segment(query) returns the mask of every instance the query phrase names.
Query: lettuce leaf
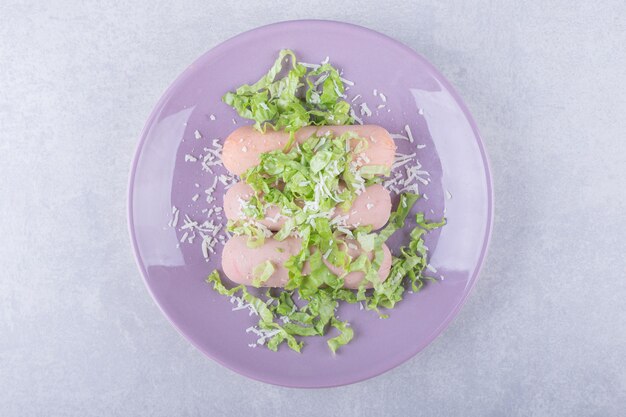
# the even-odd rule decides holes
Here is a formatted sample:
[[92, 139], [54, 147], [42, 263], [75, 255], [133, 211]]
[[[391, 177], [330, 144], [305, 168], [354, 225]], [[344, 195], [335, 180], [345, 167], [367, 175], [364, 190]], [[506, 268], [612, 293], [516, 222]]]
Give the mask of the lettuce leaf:
[[266, 261], [260, 264], [254, 268], [253, 273], [253, 278], [252, 285], [255, 287], [259, 287], [271, 277], [275, 270], [274, 266], [270, 260], [266, 260]]
[[335, 337], [328, 340], [327, 343], [334, 355], [338, 348], [345, 345], [351, 341], [354, 335], [354, 333], [348, 322], [343, 322], [333, 318], [331, 322], [331, 325], [340, 331], [340, 335]]

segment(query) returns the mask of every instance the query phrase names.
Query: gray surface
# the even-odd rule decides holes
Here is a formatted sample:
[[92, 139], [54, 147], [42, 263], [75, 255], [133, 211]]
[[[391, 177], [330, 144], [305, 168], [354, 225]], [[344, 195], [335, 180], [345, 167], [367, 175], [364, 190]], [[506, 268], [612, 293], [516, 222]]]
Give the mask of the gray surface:
[[[626, 8], [623, 2], [537, 2], [536, 7], [513, 1], [429, 5], [425, 2], [407, 2], [395, 11], [378, 1], [345, 1], [343, 7], [284, 1], [242, 8], [244, 2], [200, 1], [174, 7], [167, 2], [111, 2], [90, 6], [60, 2], [6, 3], [0, 2], [0, 274], [0, 416], [70, 415], [81, 416], [132, 415], [359, 416], [404, 415], [463, 416], [618, 416], [626, 409], [626, 265], [625, 260], [626, 212]], [[418, 357], [383, 376], [348, 387], [320, 390], [293, 390], [266, 385], [246, 379], [210, 361], [189, 345], [166, 321], [146, 291], [131, 255], [125, 217], [128, 168], [141, 128], [153, 105], [170, 82], [199, 54], [239, 32], [273, 21], [308, 17], [329, 18], [361, 24], [393, 36], [423, 54], [452, 81], [474, 114], [490, 153], [496, 189], [496, 224], [490, 252], [482, 277], [465, 307], [450, 327]]]

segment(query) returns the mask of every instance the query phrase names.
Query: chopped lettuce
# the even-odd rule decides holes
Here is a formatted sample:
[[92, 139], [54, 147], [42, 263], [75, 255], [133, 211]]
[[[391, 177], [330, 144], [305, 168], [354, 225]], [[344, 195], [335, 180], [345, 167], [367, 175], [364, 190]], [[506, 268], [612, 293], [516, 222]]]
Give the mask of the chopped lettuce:
[[[283, 129], [292, 133], [305, 126], [312, 125], [340, 125], [353, 123], [349, 103], [343, 100], [345, 88], [337, 69], [327, 63], [313, 70], [309, 70], [298, 61], [292, 50], [280, 50], [278, 57], [270, 69], [262, 78], [252, 85], [242, 85], [233, 92], [226, 93], [223, 97], [223, 101], [234, 108], [241, 117], [255, 121], [255, 129], [265, 132], [268, 127], [275, 130]], [[286, 74], [281, 75], [284, 71], [288, 67]]]
[[266, 261], [260, 264], [254, 268], [253, 273], [253, 278], [252, 285], [256, 287], [260, 286], [268, 280], [274, 272], [275, 270], [274, 266], [270, 260], [266, 260]]
[[372, 178], [379, 175], [386, 176], [390, 176], [390, 171], [389, 167], [382, 165], [366, 165], [359, 169], [359, 172], [363, 178], [368, 178], [366, 179]]
[[340, 335], [335, 337], [328, 340], [327, 343], [332, 352], [335, 353], [338, 348], [350, 342], [354, 335], [353, 329], [349, 327], [349, 323], [340, 321], [334, 318], [331, 320], [331, 325], [340, 331]]

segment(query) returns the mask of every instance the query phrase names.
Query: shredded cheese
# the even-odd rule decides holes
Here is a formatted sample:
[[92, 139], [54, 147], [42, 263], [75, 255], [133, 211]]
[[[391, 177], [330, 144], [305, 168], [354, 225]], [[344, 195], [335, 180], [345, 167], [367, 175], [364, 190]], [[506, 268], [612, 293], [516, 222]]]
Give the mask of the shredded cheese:
[[367, 104], [367, 103], [364, 102], [360, 104], [360, 112], [362, 116], [366, 116], [368, 117], [372, 115], [372, 113]]
[[408, 139], [409, 137], [409, 142], [413, 143], [414, 140], [413, 137], [411, 130], [408, 124], [406, 125], [405, 126], [405, 130], [407, 134]]
[[179, 214], [179, 210], [177, 207], [173, 206], [172, 207], [172, 218], [169, 223], [169, 226], [172, 227], [176, 227], [178, 224]]
[[340, 79], [343, 83], [348, 85], [350, 86], [354, 86], [355, 84], [354, 82], [349, 80], [342, 77], [340, 77]]
[[351, 107], [350, 112], [350, 114], [353, 118], [358, 124], [363, 125], [363, 120], [357, 116], [353, 109]]
[[406, 136], [401, 134], [397, 134], [391, 133], [390, 136], [394, 139], [406, 140], [409, 141], [409, 138]]

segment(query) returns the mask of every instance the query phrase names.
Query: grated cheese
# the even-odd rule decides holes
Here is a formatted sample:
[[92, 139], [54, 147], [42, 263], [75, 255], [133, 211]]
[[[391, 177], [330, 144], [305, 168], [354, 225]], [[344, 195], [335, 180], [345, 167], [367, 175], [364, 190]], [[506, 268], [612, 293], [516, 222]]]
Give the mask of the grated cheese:
[[[334, 85], [334, 90], [337, 95], [338, 96], [344, 98], [346, 97], [345, 94], [342, 94], [339, 89], [336, 83]], [[329, 115], [329, 119], [331, 119], [332, 121], [332, 119]]]
[[342, 226], [338, 226], [337, 229], [340, 232], [350, 237], [354, 238], [352, 231]]
[[384, 187], [397, 194], [408, 192], [419, 193], [419, 183], [426, 185], [430, 182], [430, 176], [428, 172], [422, 169], [422, 166], [416, 158], [416, 153], [406, 154], [396, 153], [394, 163], [392, 166], [392, 177], [383, 183]]
[[360, 104], [360, 112], [362, 116], [366, 116], [368, 117], [372, 115], [372, 113], [367, 104], [367, 103], [364, 102]]
[[206, 200], [209, 204], [216, 200], [215, 199], [213, 195], [214, 191], [215, 192], [217, 184], [217, 177], [214, 177], [214, 180], [212, 186], [208, 188], [204, 191], [207, 196], [206, 195]]
[[278, 334], [282, 330], [278, 329], [270, 330], [257, 328], [257, 326], [252, 326], [244, 330], [248, 333], [252, 333], [258, 337], [254, 345], [264, 345], [267, 340]]
[[172, 213], [173, 217], [172, 218], [168, 224], [170, 227], [174, 227], [174, 228], [178, 225], [179, 215], [179, 209], [174, 206], [172, 206]]
[[[347, 224], [348, 215], [343, 215], [345, 216], [337, 216], [333, 218], [330, 222], [331, 227], [333, 225], [346, 226]], [[331, 215], [334, 214], [334, 210], [335, 210], [333, 207]]]
[[239, 297], [235, 296], [231, 296], [230, 300], [231, 304], [236, 304], [232, 309], [232, 311], [236, 311], [246, 309], [249, 311], [249, 315], [258, 315], [258, 312], [254, 306], [250, 304], [245, 302], [245, 300]]
[[[354, 86], [355, 84], [354, 82], [349, 80], [342, 77], [340, 77], [340, 79], [343, 83], [348, 85], [350, 86]], [[347, 88], [346, 89], [347, 91]]]
[[350, 110], [350, 114], [358, 124], [363, 125], [363, 120], [357, 116], [353, 109], [351, 108]]
[[279, 212], [273, 217], [267, 217], [267, 221], [268, 220], [271, 222], [276, 224], [281, 216], [281, 213]]
[[407, 140], [408, 142], [409, 138], [407, 136], [400, 134], [396, 134], [392, 133], [389, 135], [393, 138], [391, 139], [396, 139]]
[[222, 165], [221, 157], [221, 153], [222, 147], [218, 139], [213, 139], [212, 144], [213, 148], [204, 147], [204, 150], [208, 153], [202, 157], [202, 169], [208, 172], [213, 173], [211, 167], [214, 166]]
[[409, 139], [409, 142], [413, 143], [414, 140], [413, 137], [411, 130], [408, 124], [406, 125], [405, 126], [405, 130]]

